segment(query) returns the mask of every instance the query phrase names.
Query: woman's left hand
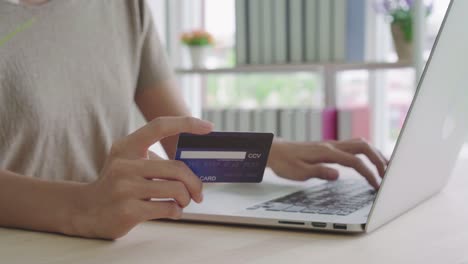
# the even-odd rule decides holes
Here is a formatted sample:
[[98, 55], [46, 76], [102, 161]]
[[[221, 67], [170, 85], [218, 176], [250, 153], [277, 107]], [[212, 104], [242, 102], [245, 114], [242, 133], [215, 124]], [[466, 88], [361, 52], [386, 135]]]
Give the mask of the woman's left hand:
[[271, 149], [268, 162], [268, 166], [279, 176], [288, 179], [300, 181], [304, 181], [313, 178], [318, 178], [328, 180], [336, 180], [339, 175], [338, 171], [325, 165], [333, 163], [352, 168], [364, 177], [375, 189], [379, 189], [379, 183], [377, 177], [361, 158], [356, 154], [364, 154], [373, 164], [377, 169], [379, 176], [383, 178], [388, 161], [380, 152], [364, 140], [360, 139], [341, 141], [307, 142], [291, 142], [275, 139]]

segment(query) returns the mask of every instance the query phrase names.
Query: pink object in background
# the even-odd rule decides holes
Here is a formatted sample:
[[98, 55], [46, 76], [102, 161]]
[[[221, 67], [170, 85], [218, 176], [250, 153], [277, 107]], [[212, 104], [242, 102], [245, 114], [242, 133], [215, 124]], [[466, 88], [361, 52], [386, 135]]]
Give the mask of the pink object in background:
[[337, 114], [338, 112], [336, 108], [324, 108], [322, 114], [322, 134], [323, 140], [334, 140], [338, 139], [337, 120]]
[[338, 113], [338, 140], [344, 140], [358, 138], [363, 138], [370, 141], [371, 140], [370, 131], [370, 111], [369, 107], [365, 106], [366, 107], [356, 107], [340, 109]]

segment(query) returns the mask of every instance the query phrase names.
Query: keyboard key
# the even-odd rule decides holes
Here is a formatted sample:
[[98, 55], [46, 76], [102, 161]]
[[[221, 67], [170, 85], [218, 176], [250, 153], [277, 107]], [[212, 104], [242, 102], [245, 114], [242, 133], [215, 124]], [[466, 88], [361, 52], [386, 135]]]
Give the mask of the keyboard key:
[[349, 214], [348, 212], [347, 212], [340, 211], [336, 213], [336, 215], [343, 216], [345, 216]]
[[280, 211], [287, 208], [292, 206], [291, 204], [277, 203], [274, 203], [270, 204], [267, 208], [266, 206], [266, 210], [271, 211]]
[[281, 211], [288, 212], [299, 212], [305, 209], [306, 209], [306, 207], [300, 206], [293, 206], [289, 207]]
[[319, 212], [321, 210], [319, 209], [311, 209], [307, 208], [299, 212], [304, 213], [310, 213], [315, 214]]
[[318, 212], [319, 214], [332, 215], [336, 215], [339, 210], [333, 209], [323, 209]]

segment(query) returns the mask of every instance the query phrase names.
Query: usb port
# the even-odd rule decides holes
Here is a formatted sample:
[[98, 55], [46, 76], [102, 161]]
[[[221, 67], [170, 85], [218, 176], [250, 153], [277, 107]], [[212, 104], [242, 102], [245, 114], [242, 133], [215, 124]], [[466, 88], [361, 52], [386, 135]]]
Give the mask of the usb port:
[[323, 222], [312, 222], [312, 225], [313, 227], [324, 228], [328, 225], [327, 224]]
[[345, 224], [333, 224], [333, 228], [339, 230], [347, 230], [347, 225]]

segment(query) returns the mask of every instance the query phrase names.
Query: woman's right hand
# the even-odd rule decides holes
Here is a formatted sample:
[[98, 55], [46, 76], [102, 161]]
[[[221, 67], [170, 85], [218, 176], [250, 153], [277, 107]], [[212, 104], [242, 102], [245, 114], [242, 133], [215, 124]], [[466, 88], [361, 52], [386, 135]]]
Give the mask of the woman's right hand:
[[155, 119], [130, 135], [115, 142], [101, 172], [99, 179], [92, 183], [83, 186], [80, 195], [79, 207], [72, 220], [74, 235], [97, 238], [116, 239], [126, 234], [139, 223], [145, 221], [153, 219], [177, 219], [181, 217], [182, 209], [188, 205], [192, 199], [199, 204], [203, 200], [202, 191], [202, 182], [183, 162], [172, 160], [166, 160], [156, 157], [149, 158], [148, 147], [164, 138], [185, 132], [196, 134], [205, 134], [211, 132], [213, 125], [208, 122], [189, 117], [163, 117]]

